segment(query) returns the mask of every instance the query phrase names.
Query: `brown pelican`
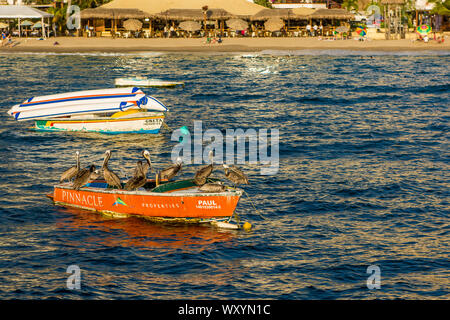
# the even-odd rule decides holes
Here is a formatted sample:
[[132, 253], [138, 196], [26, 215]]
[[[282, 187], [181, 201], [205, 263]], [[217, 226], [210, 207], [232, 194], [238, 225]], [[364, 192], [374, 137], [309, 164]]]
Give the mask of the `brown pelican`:
[[69, 181], [76, 176], [80, 169], [79, 151], [76, 151], [76, 165], [66, 170], [61, 176], [59, 181], [60, 181], [61, 184], [64, 180], [68, 180]]
[[147, 181], [147, 173], [149, 169], [152, 171], [152, 168], [149, 151], [145, 150], [142, 153], [142, 154], [146, 161], [146, 163], [141, 162], [143, 161], [138, 161], [137, 167], [135, 168], [134, 175], [130, 180], [128, 180], [124, 187], [124, 189], [130, 191], [135, 190], [143, 186], [144, 186]]
[[210, 151], [208, 156], [211, 162], [212, 163], [208, 165], [203, 167], [197, 171], [194, 177], [194, 183], [199, 186], [200, 186], [205, 184], [207, 179], [211, 174], [213, 170], [213, 151]]
[[152, 170], [153, 172], [152, 164], [151, 166], [150, 154], [148, 150], [144, 150], [142, 153], [142, 154], [146, 161], [147, 162], [142, 165], [142, 172], [143, 170], [145, 177], [149, 168], [151, 172]]
[[147, 181], [145, 169], [145, 165], [143, 164], [141, 160], [139, 160], [136, 167], [134, 172], [134, 176], [128, 180], [124, 187], [124, 189], [128, 191], [132, 191], [144, 186]]
[[249, 181], [246, 175], [238, 168], [234, 166], [229, 166], [225, 164], [223, 166], [225, 174], [226, 177], [233, 183], [235, 187], [240, 184], [249, 184]]
[[99, 171], [95, 169], [95, 165], [91, 165], [89, 169], [85, 168], [80, 170], [76, 176], [73, 183], [73, 189], [78, 190], [87, 183], [91, 180], [93, 180], [99, 177]]
[[170, 180], [181, 170], [182, 164], [182, 159], [179, 157], [178, 157], [175, 164], [159, 172], [158, 177], [158, 182], [162, 179]]
[[102, 167], [103, 175], [105, 179], [109, 186], [117, 188], [122, 188], [121, 182], [119, 177], [113, 172], [108, 168], [108, 162], [111, 156], [111, 152], [112, 151], [108, 150], [105, 152], [105, 156], [104, 161]]
[[208, 193], [211, 192], [222, 192], [226, 191], [226, 186], [220, 182], [218, 183], [207, 183], [203, 185], [199, 188], [199, 191]]

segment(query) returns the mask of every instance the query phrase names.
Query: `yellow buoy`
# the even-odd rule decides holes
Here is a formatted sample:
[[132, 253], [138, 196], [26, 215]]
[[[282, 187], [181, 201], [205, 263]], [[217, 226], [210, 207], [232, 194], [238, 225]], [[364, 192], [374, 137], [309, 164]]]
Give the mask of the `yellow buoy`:
[[252, 227], [252, 226], [249, 222], [245, 222], [242, 227], [243, 229], [247, 231], [251, 229]]

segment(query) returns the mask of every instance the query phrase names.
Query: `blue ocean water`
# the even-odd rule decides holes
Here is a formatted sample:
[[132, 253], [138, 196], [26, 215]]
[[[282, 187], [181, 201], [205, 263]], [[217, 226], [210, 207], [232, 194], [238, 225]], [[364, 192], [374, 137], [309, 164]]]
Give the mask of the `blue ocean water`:
[[[393, 299], [450, 299], [449, 247], [450, 151], [449, 147], [450, 59], [448, 52], [428, 53], [296, 52], [267, 51], [259, 54], [151, 54], [0, 54], [0, 169], [0, 299]], [[252, 183], [244, 188], [251, 198], [242, 197], [237, 212], [254, 226], [251, 232], [220, 230], [210, 227], [155, 224], [137, 218], [113, 219], [82, 210], [57, 207], [47, 198], [62, 171], [73, 164], [75, 151], [80, 150], [82, 163], [100, 165], [106, 148], [114, 151], [109, 166], [122, 174], [133, 168], [141, 150], [149, 149], [156, 168], [170, 164], [170, 152], [175, 144], [167, 131], [159, 135], [128, 135], [110, 136], [97, 134], [41, 133], [29, 129], [31, 122], [16, 122], [5, 113], [13, 105], [33, 96], [70, 91], [112, 87], [115, 77], [138, 75], [186, 82], [184, 89], [143, 89], [163, 102], [171, 109], [166, 123], [172, 128], [193, 127], [193, 120], [202, 120], [204, 129], [280, 129], [280, 171], [274, 176], [260, 176], [261, 165], [248, 164], [243, 166]], [[70, 264], [81, 268], [81, 290], [68, 290], [66, 284]], [[369, 290], [367, 267], [377, 265], [381, 270], [380, 289]], [[188, 177], [195, 171], [194, 167], [183, 170], [182, 177]]]

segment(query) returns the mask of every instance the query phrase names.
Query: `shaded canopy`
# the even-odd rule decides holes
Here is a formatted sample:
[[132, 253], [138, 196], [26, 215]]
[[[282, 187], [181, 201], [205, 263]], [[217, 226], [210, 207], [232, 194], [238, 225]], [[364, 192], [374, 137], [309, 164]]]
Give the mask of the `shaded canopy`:
[[298, 19], [308, 19], [309, 16], [314, 13], [317, 9], [302, 7], [298, 8], [293, 8], [291, 9], [297, 20]]
[[[205, 15], [202, 9], [172, 9], [153, 15], [156, 17], [161, 19], [182, 21], [183, 20], [193, 20], [202, 21], [205, 19]], [[235, 16], [223, 9], [208, 9], [206, 12], [206, 18], [209, 20], [226, 20]]]
[[266, 21], [264, 25], [265, 29], [269, 31], [278, 31], [282, 28], [284, 27], [284, 22], [282, 19], [278, 18], [271, 18]]
[[186, 31], [191, 31], [191, 32], [200, 30], [201, 28], [201, 27], [200, 23], [193, 21], [184, 21], [179, 24], [179, 28]]
[[248, 23], [245, 21], [241, 19], [230, 19], [226, 21], [227, 26], [231, 29], [234, 30], [246, 30], [248, 27]]
[[267, 8], [260, 11], [256, 14], [251, 17], [251, 20], [254, 21], [269, 20], [267, 19], [273, 18], [286, 19], [284, 20], [292, 19], [294, 15], [293, 11], [290, 9], [271, 9]]
[[21, 18], [19, 19], [25, 18], [34, 19], [49, 18], [54, 16], [49, 13], [30, 7], [26, 6], [12, 5], [0, 5], [0, 18], [7, 18], [14, 19]]
[[341, 20], [352, 19], [354, 18], [354, 14], [351, 13], [344, 9], [318, 9], [308, 17], [315, 19], [337, 19]]
[[109, 9], [101, 7], [90, 9], [82, 10], [80, 14], [81, 19], [143, 19], [153, 16], [141, 10], [137, 9]]
[[245, 0], [114, 0], [100, 7], [102, 8], [137, 8], [151, 14], [157, 14], [172, 9], [200, 9], [205, 5], [211, 8], [221, 8], [234, 15], [242, 17], [244, 16], [248, 17], [253, 15], [265, 8], [252, 2]]

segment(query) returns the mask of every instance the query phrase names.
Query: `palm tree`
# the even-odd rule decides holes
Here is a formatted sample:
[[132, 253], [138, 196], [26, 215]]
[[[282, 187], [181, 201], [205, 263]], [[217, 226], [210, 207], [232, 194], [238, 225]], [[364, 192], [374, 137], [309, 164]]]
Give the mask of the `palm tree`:
[[358, 0], [344, 0], [342, 3], [342, 7], [346, 8], [348, 11], [352, 11], [353, 10], [358, 11]]
[[88, 8], [94, 8], [111, 1], [112, 0], [69, 0], [67, 4], [63, 4], [62, 7], [52, 7], [48, 9], [48, 12], [54, 15], [52, 22], [56, 25], [57, 30], [61, 33], [62, 31], [66, 29], [66, 23], [69, 16], [68, 9], [72, 4], [78, 6], [82, 10]]

